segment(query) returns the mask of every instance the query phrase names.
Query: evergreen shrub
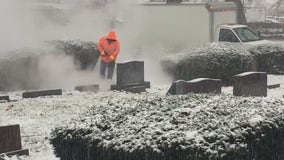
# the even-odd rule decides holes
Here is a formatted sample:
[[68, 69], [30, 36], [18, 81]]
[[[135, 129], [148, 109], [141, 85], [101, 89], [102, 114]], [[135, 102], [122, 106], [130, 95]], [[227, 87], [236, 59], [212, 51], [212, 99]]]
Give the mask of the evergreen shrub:
[[269, 44], [265, 44], [267, 45], [259, 45], [255, 47], [249, 49], [249, 52], [253, 55], [256, 62], [257, 67], [257, 71], [266, 72], [272, 74], [284, 74], [284, 47], [279, 45], [273, 44], [275, 45]]
[[161, 63], [165, 70], [173, 74], [176, 80], [189, 80], [197, 78], [214, 78], [221, 79], [224, 84], [232, 84], [232, 77], [237, 74], [248, 71], [254, 70], [254, 60], [252, 55], [248, 52], [242, 52], [235, 48], [231, 46], [223, 44], [216, 43], [212, 43], [201, 47], [191, 52], [187, 52], [184, 54], [179, 54], [167, 57], [168, 58], [163, 59]]

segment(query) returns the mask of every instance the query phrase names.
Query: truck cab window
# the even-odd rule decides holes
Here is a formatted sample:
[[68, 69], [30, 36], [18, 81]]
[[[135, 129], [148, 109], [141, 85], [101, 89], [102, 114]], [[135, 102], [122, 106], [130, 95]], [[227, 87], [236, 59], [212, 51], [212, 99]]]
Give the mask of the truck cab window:
[[237, 38], [231, 30], [227, 29], [220, 29], [219, 36], [219, 41], [228, 42], [239, 42], [238, 38]]
[[261, 40], [261, 38], [249, 28], [247, 27], [243, 27], [241, 28], [235, 28], [234, 30], [241, 40], [241, 41], [246, 42], [256, 41]]

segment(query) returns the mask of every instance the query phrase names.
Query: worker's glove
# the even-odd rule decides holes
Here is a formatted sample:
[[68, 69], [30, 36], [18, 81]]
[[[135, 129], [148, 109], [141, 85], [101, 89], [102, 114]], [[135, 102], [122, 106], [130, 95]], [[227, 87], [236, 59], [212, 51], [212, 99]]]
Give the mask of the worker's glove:
[[111, 55], [110, 58], [110, 60], [114, 60], [114, 56]]
[[105, 56], [105, 52], [103, 50], [101, 53], [101, 56]]

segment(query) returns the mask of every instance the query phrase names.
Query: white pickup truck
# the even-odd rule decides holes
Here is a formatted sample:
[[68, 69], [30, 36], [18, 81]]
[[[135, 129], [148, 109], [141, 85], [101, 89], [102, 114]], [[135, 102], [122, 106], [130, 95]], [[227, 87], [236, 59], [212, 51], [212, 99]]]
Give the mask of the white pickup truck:
[[164, 45], [177, 48], [184, 48], [200, 46], [198, 45], [209, 42], [230, 42], [240, 49], [246, 49], [250, 46], [266, 42], [259, 37], [260, 36], [247, 26], [237, 24], [237, 8], [236, 4], [231, 2], [211, 3], [197, 3], [183, 2], [179, 3], [155, 2], [144, 2], [134, 7], [130, 7], [124, 14], [122, 27], [120, 32], [125, 32], [130, 36], [127, 38], [134, 42], [145, 45]]

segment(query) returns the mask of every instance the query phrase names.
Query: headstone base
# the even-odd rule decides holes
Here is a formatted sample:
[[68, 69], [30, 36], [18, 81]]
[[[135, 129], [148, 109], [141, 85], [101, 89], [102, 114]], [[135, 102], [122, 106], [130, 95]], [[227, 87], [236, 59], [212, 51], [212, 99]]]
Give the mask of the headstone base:
[[124, 85], [111, 85], [111, 90], [122, 90], [127, 92], [138, 93], [145, 92], [146, 90], [144, 89], [149, 88], [150, 88], [150, 82], [143, 82], [139, 83], [135, 83]]
[[75, 90], [77, 90], [81, 92], [89, 91], [90, 92], [98, 92], [99, 90], [99, 85], [97, 84], [93, 84], [95, 85], [87, 85], [77, 86], [76, 85]]

